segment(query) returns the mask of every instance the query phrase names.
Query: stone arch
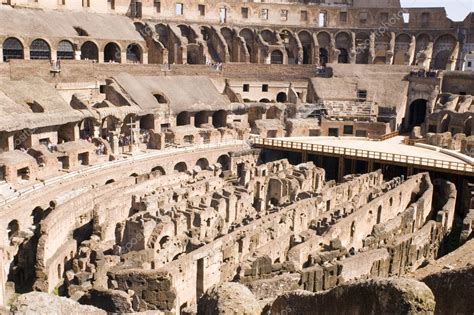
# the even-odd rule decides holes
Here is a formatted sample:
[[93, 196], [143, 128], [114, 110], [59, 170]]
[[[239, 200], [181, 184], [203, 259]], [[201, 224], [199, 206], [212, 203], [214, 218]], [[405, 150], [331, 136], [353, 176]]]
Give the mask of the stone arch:
[[276, 101], [279, 103], [283, 103], [287, 102], [287, 98], [288, 98], [286, 93], [284, 92], [280, 92], [277, 94]]
[[194, 124], [196, 128], [198, 128], [202, 125], [208, 124], [209, 120], [210, 112], [208, 111], [200, 111], [194, 114]]
[[104, 50], [104, 62], [120, 63], [121, 61], [121, 49], [119, 45], [114, 42], [110, 42], [105, 45]]
[[276, 49], [278, 50], [273, 50], [271, 53], [271, 64], [283, 64], [283, 54], [280, 50]]
[[46, 59], [47, 60], [51, 59], [51, 50], [50, 46], [46, 40], [40, 38], [32, 41], [30, 47], [30, 59], [33, 60], [42, 60]]
[[151, 173], [154, 175], [158, 175], [163, 176], [161, 175], [166, 175], [166, 172], [162, 166], [156, 166], [151, 169]]
[[177, 126], [181, 126], [188, 125], [191, 123], [191, 115], [189, 112], [185, 111], [183, 111], [178, 114], [176, 118], [176, 122]]
[[335, 37], [336, 48], [339, 49], [344, 49], [347, 51], [351, 48], [352, 44], [352, 42], [351, 35], [348, 33], [344, 31], [341, 31], [337, 33]]
[[407, 64], [408, 59], [407, 57], [412, 39], [411, 36], [405, 33], [400, 33], [396, 38], [395, 44], [394, 55], [393, 64], [399, 65], [403, 65]]
[[127, 63], [142, 63], [143, 61], [143, 50], [141, 46], [135, 43], [132, 43], [127, 46], [126, 57]]
[[270, 103], [270, 100], [266, 98], [263, 98], [258, 101], [261, 103]]
[[433, 48], [433, 54], [432, 67], [433, 69], [444, 70], [446, 69], [450, 58], [453, 51], [456, 45], [456, 39], [453, 35], [449, 34], [445, 34], [439, 36], [435, 41]]
[[89, 60], [98, 61], [99, 57], [99, 52], [97, 44], [91, 41], [87, 41], [82, 44], [81, 49], [81, 60]]
[[314, 48], [312, 36], [308, 31], [304, 30], [298, 33], [298, 37], [301, 43], [303, 51], [303, 57], [302, 64], [311, 64], [314, 62], [313, 59], [313, 50]]
[[201, 169], [202, 170], [208, 169], [209, 167], [209, 161], [205, 158], [201, 158], [196, 161], [196, 166], [199, 166]]
[[320, 31], [322, 32], [318, 32], [317, 37], [318, 42], [318, 46], [321, 48], [325, 48], [326, 50], [329, 48], [331, 41], [331, 37], [329, 33], [325, 31]]
[[3, 61], [6, 62], [12, 59], [24, 59], [24, 47], [21, 41], [18, 39], [14, 37], [8, 37], [3, 43]]
[[427, 100], [425, 99], [417, 99], [410, 104], [409, 111], [409, 124], [410, 128], [412, 128], [416, 126], [420, 126], [425, 121], [427, 110]]
[[108, 139], [109, 133], [115, 131], [117, 128], [119, 121], [119, 119], [113, 116], [110, 115], [102, 119], [101, 126], [101, 130], [100, 128], [101, 133], [101, 137], [104, 139]]
[[66, 60], [71, 60], [75, 59], [75, 50], [74, 46], [70, 41], [66, 40], [63, 40], [58, 43], [57, 50], [57, 59]]
[[188, 168], [185, 162], [180, 162], [176, 163], [173, 169], [175, 170], [173, 171], [181, 172], [185, 172], [189, 169]]
[[229, 155], [225, 154], [218, 157], [217, 162], [218, 163], [222, 166], [222, 170], [227, 171], [225, 170], [230, 170], [230, 159]]
[[227, 111], [223, 110], [219, 110], [219, 111], [214, 112], [212, 116], [213, 126], [216, 128], [222, 128], [227, 126]]
[[370, 38], [369, 34], [365, 33], [366, 32], [356, 33], [356, 64], [368, 64], [369, 62], [369, 54], [370, 42]]
[[260, 34], [262, 39], [268, 44], [270, 45], [274, 45], [277, 44], [277, 39], [273, 31], [272, 31], [268, 29], [263, 29]]
[[34, 208], [31, 215], [33, 219], [33, 224], [36, 225], [40, 223], [43, 218], [44, 212], [44, 210], [39, 206], [38, 206]]
[[16, 220], [13, 220], [8, 223], [7, 230], [8, 239], [10, 240], [14, 237], [18, 236], [20, 229], [18, 220], [14, 219]]
[[106, 181], [105, 184], [105, 185], [109, 185], [110, 184], [115, 183], [115, 179], [110, 179]]

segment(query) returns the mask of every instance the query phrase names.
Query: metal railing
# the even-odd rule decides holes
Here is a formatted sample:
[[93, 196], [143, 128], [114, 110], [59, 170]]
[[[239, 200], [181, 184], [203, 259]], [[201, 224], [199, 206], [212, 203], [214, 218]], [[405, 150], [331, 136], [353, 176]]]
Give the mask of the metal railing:
[[375, 151], [360, 149], [346, 148], [327, 145], [306, 143], [283, 140], [258, 138], [259, 137], [251, 137], [251, 143], [253, 144], [285, 149], [298, 150], [312, 152], [318, 152], [326, 154], [339, 155], [350, 157], [392, 162], [405, 164], [453, 171], [465, 173], [470, 173], [470, 175], [474, 175], [474, 166], [464, 163], [440, 160], [431, 158], [419, 157]]

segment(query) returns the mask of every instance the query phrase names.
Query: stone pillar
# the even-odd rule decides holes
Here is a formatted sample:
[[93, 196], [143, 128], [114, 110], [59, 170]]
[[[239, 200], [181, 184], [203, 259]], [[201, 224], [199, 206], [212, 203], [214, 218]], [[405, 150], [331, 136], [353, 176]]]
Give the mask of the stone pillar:
[[341, 183], [344, 175], [344, 164], [345, 160], [343, 156], [340, 156], [338, 159], [338, 177], [337, 175], [338, 180], [337, 181]]
[[386, 64], [391, 65], [393, 64], [394, 57], [395, 45], [396, 36], [394, 32], [390, 32], [390, 44], [389, 49], [386, 53]]
[[14, 139], [14, 137], [13, 132], [12, 134], [8, 134], [7, 137], [8, 147], [8, 151], [13, 151], [15, 146]]
[[371, 32], [370, 36], [369, 53], [368, 64], [373, 64], [375, 57], [375, 33], [373, 32]]
[[148, 64], [148, 53], [143, 53], [142, 58], [142, 64]]
[[120, 59], [121, 57], [120, 63], [123, 64], [127, 63], [127, 49], [126, 49], [122, 51], [121, 50]]
[[30, 50], [28, 46], [25, 46], [24, 49], [24, 58], [25, 60], [29, 60], [31, 59], [30, 56]]
[[98, 62], [100, 63], [104, 63], [105, 58], [103, 49], [101, 52], [100, 50], [98, 55], [100, 56], [98, 56], [99, 58]]
[[118, 154], [120, 153], [119, 144], [119, 133], [118, 131], [114, 131], [109, 133], [109, 142], [113, 154]]
[[408, 166], [407, 169], [407, 177], [412, 176], [414, 174], [414, 170], [413, 166]]
[[374, 171], [374, 162], [373, 160], [369, 160], [368, 163], [368, 171], [369, 173]]
[[[337, 58], [336, 60], [334, 60], [336, 48], [335, 37], [333, 33], [330, 33], [330, 44], [328, 48], [329, 48], [328, 55], [328, 62], [330, 63], [337, 62]], [[340, 54], [340, 51], [339, 52]]]
[[349, 62], [350, 64], [354, 64], [356, 63], [357, 53], [356, 40], [356, 36], [355, 32], [350, 32], [351, 36], [351, 45], [349, 53]]
[[308, 160], [308, 152], [306, 151], [302, 151], [302, 163], [306, 163]]

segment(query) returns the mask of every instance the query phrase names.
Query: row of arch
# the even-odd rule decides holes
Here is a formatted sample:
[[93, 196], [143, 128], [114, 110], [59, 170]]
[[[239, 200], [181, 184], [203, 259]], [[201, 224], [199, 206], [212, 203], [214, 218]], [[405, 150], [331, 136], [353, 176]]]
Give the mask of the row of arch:
[[[71, 60], [76, 59], [76, 51], [80, 52], [80, 59], [85, 60], [99, 60], [99, 47], [94, 41], [85, 41], [80, 47], [76, 47], [70, 40], [61, 40], [58, 44], [56, 48], [57, 53], [56, 58], [59, 60]], [[13, 59], [25, 59], [25, 48], [23, 43], [16, 37], [8, 37], [3, 43], [3, 60], [6, 62]], [[32, 41], [29, 47], [29, 58], [33, 60], [48, 60], [53, 59], [51, 45], [44, 39], [39, 38]], [[104, 47], [104, 62], [122, 62], [122, 48], [117, 42], [109, 42]], [[131, 43], [126, 47], [126, 61], [130, 63], [139, 63], [143, 62], [143, 49], [139, 44]]]
[[[220, 165], [222, 170], [225, 171], [230, 170], [230, 166], [231, 162], [229, 155], [224, 154], [219, 156], [216, 162]], [[203, 157], [198, 159], [194, 165], [202, 170], [206, 170], [210, 168], [210, 163], [208, 159]], [[185, 161], [181, 161], [174, 164], [173, 169], [174, 172], [186, 172], [189, 170], [188, 163], [184, 162]], [[159, 176], [167, 175], [166, 169], [159, 165], [152, 168], [150, 172], [154, 175]], [[139, 175], [135, 173], [130, 176], [135, 177]]]
[[[392, 32], [350, 31], [343, 30], [333, 33], [323, 30], [317, 31], [303, 30], [291, 31], [287, 29], [273, 30], [266, 28], [262, 30], [257, 30], [249, 28], [235, 29], [227, 27], [218, 28], [207, 26], [201, 26], [203, 37], [209, 45], [209, 37], [214, 33], [218, 33], [219, 40], [223, 39], [222, 44], [215, 47], [215, 51], [220, 55], [215, 57], [221, 61], [261, 63], [264, 59], [259, 55], [263, 48], [259, 46], [260, 41], [272, 48], [268, 53], [270, 63], [277, 64], [287, 63], [314, 64], [319, 60], [322, 65], [328, 62], [350, 63], [353, 56], [352, 62], [360, 64], [383, 64], [390, 63], [402, 65], [415, 64], [417, 54], [428, 48], [431, 43], [433, 56], [432, 68], [444, 69], [457, 43], [456, 37], [449, 33], [433, 36], [428, 33], [412, 34], [408, 32], [393, 33], [394, 37], [392, 42]], [[173, 28], [163, 24], [157, 24], [155, 28], [164, 47], [172, 47], [172, 38], [182, 36], [186, 43], [196, 44], [198, 29], [185, 25], [178, 25], [178, 34], [174, 34]], [[202, 58], [188, 58], [188, 63], [197, 62]], [[337, 59], [333, 60], [335, 48], [339, 51]], [[247, 61], [242, 56], [242, 50], [250, 57]], [[390, 49], [393, 53], [393, 59], [386, 54]], [[415, 58], [407, 56], [409, 51], [413, 52]], [[222, 52], [223, 44], [227, 47], [227, 52]], [[178, 45], [184, 44], [178, 38]]]

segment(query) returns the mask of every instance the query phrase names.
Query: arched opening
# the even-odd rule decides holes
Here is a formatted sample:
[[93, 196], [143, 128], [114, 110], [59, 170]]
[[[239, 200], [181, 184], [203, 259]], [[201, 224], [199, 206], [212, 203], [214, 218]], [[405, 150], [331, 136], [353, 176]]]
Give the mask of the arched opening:
[[271, 64], [283, 64], [283, 53], [279, 50], [273, 50], [271, 54]]
[[209, 163], [207, 159], [205, 158], [200, 158], [198, 161], [197, 159], [196, 166], [198, 166], [202, 169], [200, 170], [205, 170], [209, 168]]
[[448, 132], [449, 130], [450, 121], [450, 117], [449, 114], [445, 114], [442, 119], [440, 125], [441, 130], [440, 131], [441, 133]]
[[472, 133], [472, 128], [473, 120], [472, 116], [469, 116], [464, 122], [464, 134], [469, 137]]
[[349, 58], [348, 51], [346, 49], [342, 48], [340, 48], [340, 53], [338, 57], [338, 63], [343, 64], [345, 64], [349, 63]]
[[98, 52], [98, 48], [96, 44], [90, 41], [86, 41], [81, 47], [81, 59], [84, 60], [91, 60], [98, 61], [99, 57]]
[[270, 100], [265, 98], [262, 99], [258, 102], [263, 103], [270, 103]]
[[106, 181], [105, 184], [106, 185], [108, 185], [113, 183], [116, 181], [114, 179], [110, 179]]
[[266, 113], [266, 118], [269, 119], [281, 119], [282, 110], [275, 106], [273, 106], [269, 108]]
[[[201, 56], [199, 46], [193, 45], [188, 45], [187, 54], [187, 64], [200, 64]], [[221, 58], [219, 56], [217, 52], [213, 55], [213, 57], [217, 62], [221, 62]]]
[[30, 48], [30, 59], [35, 60], [42, 60], [46, 59], [47, 60], [51, 59], [51, 52], [49, 44], [44, 40], [42, 39], [36, 39], [31, 43]]
[[14, 38], [10, 37], [12, 38], [7, 38], [3, 43], [3, 58], [4, 62], [6, 62], [12, 59], [23, 59], [24, 57], [24, 48], [21, 42], [16, 38]]
[[305, 64], [310, 64], [313, 62], [312, 59], [312, 55], [313, 41], [312, 37], [310, 33], [306, 31], [301, 31], [298, 35], [300, 41], [303, 49], [303, 58], [302, 63]]
[[121, 61], [121, 50], [119, 46], [115, 43], [109, 43], [105, 46], [104, 51], [104, 61], [107, 62], [116, 63], [120, 63]]
[[142, 61], [142, 51], [140, 46], [136, 44], [133, 43], [128, 45], [126, 55], [127, 63], [141, 63]]
[[143, 130], [154, 130], [155, 128], [155, 118], [153, 114], [150, 114], [140, 117], [139, 124], [140, 129]]
[[381, 221], [382, 211], [382, 207], [381, 204], [378, 208], [377, 213], [377, 217], [376, 222], [378, 225]]
[[407, 57], [411, 42], [411, 37], [407, 34], [401, 34], [397, 36], [395, 46], [394, 53], [394, 57], [393, 64], [398, 65], [408, 65], [409, 61]]
[[230, 157], [227, 155], [222, 155], [218, 158], [217, 163], [218, 163], [222, 166], [222, 170], [227, 171], [225, 170], [230, 170]]
[[72, 43], [66, 40], [63, 40], [59, 42], [57, 50], [57, 58], [63, 60], [73, 60], [75, 57], [75, 52], [74, 47]]
[[170, 237], [167, 235], [166, 235], [162, 237], [159, 242], [161, 250], [162, 249], [163, 249], [170, 240]]
[[81, 139], [85, 139], [91, 137], [91, 139], [94, 135], [94, 123], [92, 119], [91, 118], [87, 118], [82, 121], [81, 122], [79, 126], [79, 134]]
[[163, 167], [159, 166], [157, 166], [151, 169], [151, 173], [156, 176], [161, 176], [166, 175], [166, 173]]
[[328, 62], [328, 51], [324, 48], [320, 48], [319, 51], [320, 65], [325, 66]]
[[427, 108], [427, 100], [423, 99], [418, 99], [411, 103], [410, 108], [410, 115], [409, 122], [410, 128], [412, 128], [416, 126], [420, 126], [425, 121]]
[[176, 119], [176, 122], [177, 126], [182, 126], [189, 125], [191, 120], [191, 116], [189, 112], [186, 111], [184, 112], [179, 113]]
[[195, 115], [194, 124], [195, 122], [195, 127], [198, 128], [202, 126], [203, 125], [208, 124], [209, 120], [209, 116], [210, 116], [209, 112], [205, 111], [200, 111], [202, 112], [197, 112]]
[[109, 138], [109, 134], [117, 129], [118, 119], [112, 116], [108, 116], [102, 120], [101, 129], [101, 137], [106, 140]]
[[36, 225], [40, 223], [43, 218], [43, 216], [44, 212], [42, 208], [38, 206], [39, 207], [34, 208], [32, 212], [33, 222], [34, 225]]
[[174, 167], [174, 171], [181, 172], [186, 172], [187, 170], [187, 166], [185, 162], [181, 162], [177, 163]]
[[168, 101], [164, 95], [157, 93], [158, 94], [154, 94], [155, 99], [156, 99], [159, 104], [167, 104], [168, 102]]
[[366, 33], [358, 33], [356, 36], [356, 64], [368, 64], [369, 56], [370, 38], [368, 34]]
[[283, 103], [287, 102], [287, 94], [285, 92], [281, 92], [277, 94], [277, 98], [276, 99], [278, 103]]
[[221, 110], [214, 112], [212, 116], [213, 126], [216, 128], [222, 128], [227, 126], [227, 111], [223, 110]]
[[433, 47], [433, 57], [432, 68], [439, 70], [448, 70], [448, 63], [450, 63], [450, 58], [455, 48], [457, 39], [453, 35], [449, 34], [445, 34], [437, 38]]
[[7, 227], [8, 237], [9, 241], [10, 240], [14, 237], [17, 237], [19, 233], [19, 224], [17, 220], [13, 220], [11, 221], [10, 221]]

